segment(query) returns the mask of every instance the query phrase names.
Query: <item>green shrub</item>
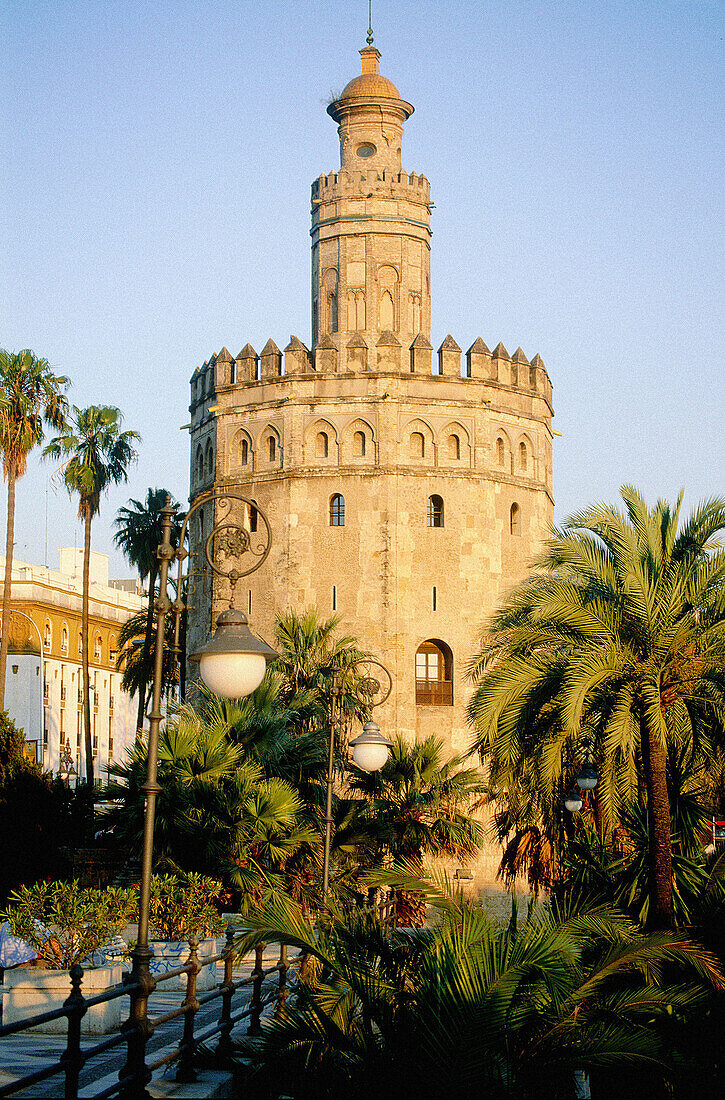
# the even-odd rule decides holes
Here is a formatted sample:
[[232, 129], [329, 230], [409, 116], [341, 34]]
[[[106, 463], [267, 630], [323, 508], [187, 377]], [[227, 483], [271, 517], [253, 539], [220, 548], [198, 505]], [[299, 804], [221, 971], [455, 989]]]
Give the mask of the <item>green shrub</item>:
[[190, 873], [182, 877], [175, 875], [153, 876], [152, 881], [150, 905], [150, 925], [157, 939], [173, 942], [183, 942], [194, 936], [203, 939], [218, 935], [224, 926], [215, 903], [222, 893], [223, 887], [221, 882], [209, 877], [194, 873]]
[[40, 966], [60, 971], [80, 962], [113, 938], [132, 917], [136, 902], [132, 891], [115, 888], [101, 889], [81, 888], [76, 880], [68, 883], [58, 882], [38, 883], [29, 887], [21, 887], [10, 895], [8, 908], [0, 915], [0, 919], [9, 923], [12, 933], [29, 943], [38, 953]]

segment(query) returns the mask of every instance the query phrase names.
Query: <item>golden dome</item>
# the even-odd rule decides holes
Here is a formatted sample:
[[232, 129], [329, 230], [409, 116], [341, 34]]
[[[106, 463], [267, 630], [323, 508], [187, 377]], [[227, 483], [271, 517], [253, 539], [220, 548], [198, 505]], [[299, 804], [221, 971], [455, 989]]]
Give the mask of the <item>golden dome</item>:
[[351, 99], [363, 98], [377, 98], [382, 97], [402, 100], [399, 91], [391, 81], [378, 73], [363, 73], [350, 81], [345, 87], [339, 98], [338, 103]]

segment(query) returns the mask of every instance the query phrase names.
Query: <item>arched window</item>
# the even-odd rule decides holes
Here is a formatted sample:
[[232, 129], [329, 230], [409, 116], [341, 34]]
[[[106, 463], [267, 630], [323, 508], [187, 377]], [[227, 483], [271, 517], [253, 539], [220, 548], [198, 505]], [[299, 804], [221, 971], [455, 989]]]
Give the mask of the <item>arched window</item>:
[[503, 467], [505, 463], [505, 446], [503, 438], [500, 435], [496, 440], [496, 461], [499, 466]]
[[102, 653], [102, 639], [100, 633], [95, 635], [94, 648], [94, 659], [96, 662], [100, 662]]
[[457, 461], [460, 460], [461, 454], [460, 438], [457, 434], [453, 434], [448, 437], [447, 445], [448, 443], [448, 455], [449, 459]]
[[439, 495], [435, 494], [428, 498], [427, 509], [427, 527], [444, 527], [444, 505], [443, 500]]
[[316, 456], [319, 458], [327, 458], [329, 454], [329, 439], [328, 435], [324, 430], [317, 433], [316, 442]]
[[397, 327], [396, 303], [399, 279], [397, 269], [391, 265], [384, 265], [378, 271], [377, 275], [379, 286], [378, 329], [395, 331]]
[[417, 705], [445, 705], [449, 706], [453, 704], [452, 680], [452, 651], [443, 641], [430, 639], [424, 642], [417, 651], [415, 661], [416, 701]]
[[249, 460], [249, 445], [247, 439], [242, 438], [239, 450], [239, 459], [241, 465], [247, 465]]
[[52, 642], [52, 628], [50, 622], [46, 620], [44, 631], [44, 650], [50, 650]]
[[338, 331], [338, 304], [336, 292], [331, 291], [328, 296], [328, 331], [333, 333]]
[[329, 522], [330, 526], [345, 526], [345, 502], [344, 497], [340, 494], [335, 494], [330, 498], [329, 513]]
[[202, 481], [204, 476], [204, 461], [202, 447], [199, 445], [196, 452], [196, 473], [198, 481]]
[[364, 431], [355, 431], [353, 438], [353, 457], [364, 457], [366, 453], [366, 439]]
[[411, 433], [409, 446], [410, 450], [410, 457], [415, 458], [425, 458], [425, 439], [423, 433], [415, 431]]
[[83, 637], [82, 630], [79, 630], [78, 635], [78, 652], [79, 656], [83, 656]]
[[519, 505], [515, 502], [511, 504], [510, 513], [510, 533], [517, 536], [521, 534], [521, 514]]
[[274, 435], [270, 435], [268, 438], [268, 461], [273, 463], [276, 459], [276, 440]]
[[68, 655], [69, 636], [68, 627], [64, 624], [62, 629], [61, 640], [61, 653], [64, 655]]
[[519, 445], [519, 467], [522, 472], [526, 472], [528, 468], [528, 450], [525, 442], [521, 441]]
[[206, 450], [206, 471], [207, 477], [211, 477], [213, 475], [214, 463], [214, 453], [210, 442], [209, 444], [208, 442]]
[[248, 511], [248, 520], [250, 533], [256, 533], [258, 528], [258, 512], [255, 501], [252, 501], [251, 506]]

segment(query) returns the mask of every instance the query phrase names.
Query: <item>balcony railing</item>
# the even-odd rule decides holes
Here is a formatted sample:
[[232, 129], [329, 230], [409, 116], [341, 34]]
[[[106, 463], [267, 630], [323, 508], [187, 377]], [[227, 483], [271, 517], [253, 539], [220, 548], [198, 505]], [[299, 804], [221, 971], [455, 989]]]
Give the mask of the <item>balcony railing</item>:
[[416, 704], [423, 705], [443, 705], [452, 706], [453, 700], [452, 681], [447, 680], [437, 681], [416, 679]]
[[[220, 954], [199, 958], [197, 940], [190, 940], [190, 954], [185, 964], [152, 979], [151, 990], [181, 975], [186, 975], [186, 995], [181, 1005], [149, 1021], [147, 1007], [148, 990], [132, 972], [124, 982], [86, 999], [81, 992], [83, 969], [77, 964], [70, 971], [70, 995], [62, 1007], [43, 1012], [0, 1028], [0, 1040], [43, 1023], [66, 1018], [68, 1022], [66, 1043], [56, 1062], [0, 1085], [0, 1097], [22, 1093], [31, 1086], [53, 1078], [64, 1080], [64, 1090], [58, 1089], [69, 1100], [78, 1100], [80, 1073], [95, 1056], [119, 1049], [116, 1081], [97, 1095], [107, 1097], [134, 1097], [146, 1095], [146, 1084], [177, 1062], [176, 1080], [182, 1082], [195, 1081], [195, 1067], [201, 1058], [207, 1066], [212, 1051], [220, 1067], [227, 1065], [234, 1048], [232, 1034], [243, 1021], [248, 1021], [246, 1033], [255, 1036], [261, 1034], [261, 1017], [265, 1008], [273, 1005], [276, 1012], [284, 1006], [288, 996], [289, 972], [297, 969], [302, 955], [288, 961], [286, 946], [281, 946], [278, 963], [264, 968], [263, 944], [254, 950], [254, 965], [250, 977], [234, 978], [233, 969], [240, 961], [233, 952], [233, 932], [229, 928], [225, 950]], [[120, 1032], [91, 1045], [81, 1044], [81, 1020], [90, 1007], [130, 996], [130, 1015]], [[148, 1040], [158, 1028], [178, 1019], [183, 1020], [183, 1030], [178, 1045], [155, 1052], [147, 1050]], [[197, 976], [203, 965], [223, 963], [223, 980], [213, 991], [196, 996]], [[219, 1020], [195, 1030], [197, 1012], [216, 1000], [220, 1006]], [[147, 1062], [147, 1053], [158, 1055]]]

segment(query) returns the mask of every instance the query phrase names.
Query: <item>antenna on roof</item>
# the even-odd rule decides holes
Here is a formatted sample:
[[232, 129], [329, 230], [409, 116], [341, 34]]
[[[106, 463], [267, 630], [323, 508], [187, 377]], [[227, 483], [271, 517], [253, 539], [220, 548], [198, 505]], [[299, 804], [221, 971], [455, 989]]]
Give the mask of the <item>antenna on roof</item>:
[[372, 15], [372, 0], [369, 0], [369, 24], [367, 36], [367, 44], [372, 46], [373, 42]]

